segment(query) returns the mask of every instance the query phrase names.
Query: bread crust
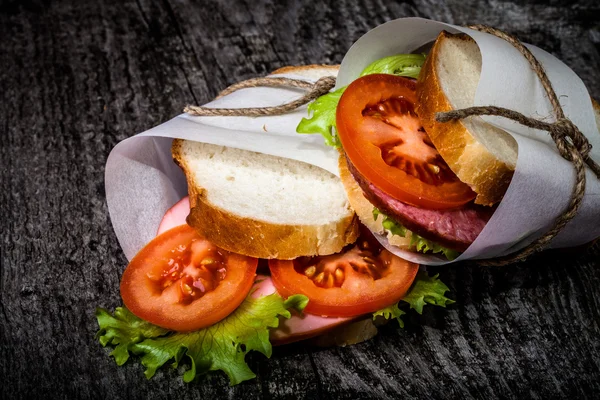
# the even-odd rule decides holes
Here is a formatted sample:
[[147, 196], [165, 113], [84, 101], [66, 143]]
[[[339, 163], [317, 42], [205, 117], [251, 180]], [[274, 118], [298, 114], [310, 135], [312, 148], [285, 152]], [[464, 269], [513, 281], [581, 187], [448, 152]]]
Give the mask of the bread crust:
[[600, 104], [593, 98], [591, 98], [592, 106], [593, 106], [594, 116], [595, 118], [598, 131], [599, 135], [600, 133]]
[[421, 70], [417, 83], [417, 98], [416, 111], [420, 118], [422, 123], [432, 142], [444, 160], [461, 181], [469, 185], [477, 195], [474, 203], [490, 206], [501, 200], [509, 185], [514, 172], [514, 167], [498, 159], [471, 135], [468, 129], [460, 120], [441, 123], [435, 121], [435, 113], [449, 111], [453, 109], [442, 89], [436, 69], [439, 53], [439, 49], [443, 41], [451, 37], [470, 41], [474, 40], [465, 34], [455, 35], [442, 31], [438, 37]]
[[[299, 73], [301, 74], [307, 72], [317, 72], [315, 71], [323, 72], [325, 71], [330, 72], [336, 76], [339, 71], [339, 65], [315, 64], [310, 65], [292, 66], [288, 66], [282, 67], [270, 73], [273, 74], [278, 74]], [[325, 77], [325, 72], [321, 74]]]
[[348, 213], [348, 216], [328, 224], [322, 225], [302, 225], [276, 224], [237, 215], [212, 204], [207, 197], [207, 192], [199, 182], [195, 182], [191, 171], [181, 154], [182, 139], [174, 139], [172, 146], [172, 155], [174, 160], [182, 169], [187, 178], [191, 210], [186, 222], [205, 238], [223, 249], [240, 254], [258, 258], [293, 259], [302, 256], [310, 256], [334, 254], [341, 251], [343, 247], [354, 242], [359, 234], [358, 219], [354, 213]]

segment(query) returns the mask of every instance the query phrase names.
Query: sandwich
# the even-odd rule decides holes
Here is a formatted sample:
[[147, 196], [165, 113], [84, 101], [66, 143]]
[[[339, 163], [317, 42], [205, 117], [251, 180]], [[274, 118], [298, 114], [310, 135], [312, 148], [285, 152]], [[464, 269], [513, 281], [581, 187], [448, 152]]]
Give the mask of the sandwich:
[[[480, 234], [508, 187], [516, 165], [517, 150], [513, 137], [475, 117], [443, 125], [435, 123], [435, 113], [472, 105], [482, 64], [478, 47], [468, 36], [441, 33], [427, 57], [422, 54], [401, 54], [374, 61], [355, 82], [320, 97], [308, 106], [309, 115], [300, 122], [296, 132], [304, 134], [322, 133], [326, 144], [339, 148], [339, 179], [330, 173], [301, 162], [243, 150], [174, 139], [171, 154], [187, 179], [189, 194], [166, 213], [157, 236], [132, 259], [122, 277], [121, 292], [126, 307], [111, 312], [97, 309], [100, 343], [115, 346], [111, 354], [120, 366], [133, 355], [139, 356], [149, 379], [159, 367], [171, 361], [175, 367], [187, 360], [184, 382], [210, 371], [224, 371], [233, 385], [254, 377], [244, 358], [252, 350], [270, 357], [273, 345], [308, 339], [318, 345], [348, 345], [372, 338], [380, 322], [395, 319], [403, 326], [402, 317], [409, 308], [421, 313], [426, 304], [445, 306], [453, 302], [445, 296], [448, 287], [413, 264], [398, 257], [371, 234], [383, 235], [393, 247], [454, 259]], [[298, 75], [314, 80], [337, 73], [337, 66], [286, 67], [274, 72]]]
[[[391, 70], [374, 75], [370, 66], [352, 84], [326, 95], [309, 105], [312, 114], [298, 125], [299, 133], [323, 133], [326, 143], [339, 147], [340, 153], [339, 163], [340, 175], [350, 202], [361, 222], [374, 232], [386, 238], [389, 245], [399, 249], [437, 255], [452, 261], [468, 248], [483, 230], [510, 184], [517, 163], [517, 143], [510, 134], [487, 123], [478, 116], [442, 124], [435, 120], [436, 113], [473, 106], [482, 64], [481, 54], [475, 41], [465, 34], [450, 34], [442, 30], [427, 57], [420, 62], [418, 75], [402, 76]], [[333, 112], [336, 117], [326, 126], [322, 121]], [[599, 109], [595, 103], [596, 116], [600, 115]]]
[[[374, 337], [378, 325], [394, 318], [403, 327], [402, 316], [411, 308], [421, 313], [425, 304], [444, 306], [453, 302], [445, 295], [449, 288], [435, 276], [430, 276], [415, 264], [404, 260], [385, 250], [359, 221], [350, 205], [341, 180], [329, 172], [302, 162], [233, 148], [177, 139], [172, 143], [172, 157], [187, 179], [189, 197], [183, 198], [166, 213], [155, 237], [130, 262], [121, 279], [121, 294], [125, 306], [112, 313], [98, 308], [99, 336], [101, 344], [116, 346], [112, 353], [119, 366], [137, 354], [150, 378], [158, 368], [173, 359], [175, 365], [189, 359], [189, 368], [184, 375], [185, 382], [208, 371], [223, 370], [233, 385], [255, 376], [244, 361], [248, 351], [258, 351], [269, 357], [273, 346], [303, 340], [322, 346], [354, 344]], [[274, 71], [298, 74], [314, 79], [338, 72], [336, 67], [310, 66]]]

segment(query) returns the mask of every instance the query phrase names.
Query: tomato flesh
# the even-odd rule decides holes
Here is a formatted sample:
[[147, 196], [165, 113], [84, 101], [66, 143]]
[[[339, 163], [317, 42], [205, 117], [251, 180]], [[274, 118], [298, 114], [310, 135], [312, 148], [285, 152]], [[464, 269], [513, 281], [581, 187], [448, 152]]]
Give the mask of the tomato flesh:
[[158, 326], [177, 331], [191, 331], [210, 326], [224, 318], [237, 308], [248, 294], [253, 284], [258, 262], [257, 259], [228, 252], [217, 247], [203, 238], [193, 229], [186, 224], [171, 229], [158, 236], [148, 244], [131, 260], [122, 277], [120, 288], [122, 297], [126, 307], [137, 316]]
[[415, 206], [432, 209], [455, 208], [475, 199], [475, 194], [470, 187], [459, 180], [441, 157], [429, 139], [414, 110], [416, 99], [414, 80], [407, 78], [384, 74], [372, 74], [358, 79], [348, 86], [338, 104], [336, 118], [337, 131], [347, 157], [361, 175], [392, 197]]
[[305, 294], [310, 300], [304, 311], [310, 314], [332, 317], [352, 317], [379, 310], [402, 299], [410, 287], [418, 270], [418, 265], [399, 258], [380, 246], [378, 242], [364, 231], [356, 244], [347, 248], [341, 253], [333, 255], [317, 257], [303, 257], [293, 260], [269, 260], [269, 266], [273, 283], [280, 294], [285, 297], [295, 294]]

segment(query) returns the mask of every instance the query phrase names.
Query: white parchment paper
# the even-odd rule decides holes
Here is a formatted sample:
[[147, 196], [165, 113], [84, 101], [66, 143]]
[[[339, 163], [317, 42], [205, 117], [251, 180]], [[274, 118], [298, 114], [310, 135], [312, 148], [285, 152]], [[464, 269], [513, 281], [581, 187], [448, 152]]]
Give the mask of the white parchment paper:
[[[321, 167], [337, 175], [337, 152], [324, 145], [321, 135], [300, 135], [295, 132], [296, 125], [306, 113], [306, 106], [292, 113], [271, 117], [191, 117], [184, 114], [145, 132], [120, 142], [109, 155], [106, 166], [106, 196], [112, 223], [122, 248], [129, 259], [153, 237], [164, 212], [186, 193], [185, 179], [177, 166], [171, 161], [170, 146], [174, 137], [233, 147], [299, 160]], [[546, 231], [568, 204], [575, 175], [570, 164], [559, 156], [547, 133], [525, 128], [497, 117], [485, 117], [488, 122], [508, 131], [519, 144], [519, 156], [515, 174], [503, 201], [479, 237], [456, 261], [474, 258], [485, 258], [506, 254], [526, 246]], [[533, 117], [551, 121], [551, 108], [536, 77], [520, 54], [509, 44], [495, 37], [464, 28], [418, 18], [407, 18], [388, 22], [370, 31], [355, 43], [343, 59], [336, 86], [348, 85], [370, 63], [385, 56], [409, 52], [435, 39], [440, 30], [468, 33], [477, 41], [482, 53], [482, 73], [474, 105], [496, 105], [513, 109]], [[533, 46], [528, 46], [543, 64], [567, 115], [588, 138], [594, 147], [591, 157], [600, 162], [600, 138], [588, 92], [579, 78], [561, 62], [549, 54]], [[587, 242], [600, 235], [600, 182], [588, 171], [588, 184], [580, 213], [552, 243], [552, 247], [573, 246]], [[282, 104], [301, 95], [296, 89], [250, 88], [241, 90], [208, 104], [215, 107], [252, 107]], [[431, 265], [448, 263], [436, 257], [391, 249], [397, 254], [412, 261]]]

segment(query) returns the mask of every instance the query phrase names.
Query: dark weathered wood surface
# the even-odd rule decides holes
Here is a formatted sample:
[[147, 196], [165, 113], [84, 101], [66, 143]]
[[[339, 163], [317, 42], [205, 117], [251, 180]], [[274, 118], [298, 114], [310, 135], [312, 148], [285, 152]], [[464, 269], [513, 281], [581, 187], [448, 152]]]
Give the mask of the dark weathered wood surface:
[[389, 324], [374, 341], [346, 348], [316, 349], [301, 344], [277, 348], [269, 361], [260, 355], [249, 356], [249, 363], [259, 378], [231, 388], [223, 374], [214, 374], [185, 385], [177, 372], [165, 367], [147, 382], [137, 361], [118, 368], [94, 337], [97, 327], [93, 312], [97, 305], [112, 308], [121, 304], [117, 286], [126, 262], [111, 227], [104, 196], [104, 164], [109, 151], [119, 141], [177, 115], [186, 102], [204, 103], [229, 84], [291, 64], [339, 63], [349, 46], [370, 28], [392, 18], [417, 15], [459, 24], [484, 23], [504, 29], [559, 56], [581, 76], [595, 98], [600, 98], [599, 11], [598, 1], [496, 1], [276, 1], [197, 1], [175, 0], [97, 1], [10, 1], [0, 3], [0, 233], [0, 398], [255, 398], [598, 398], [600, 394], [600, 246], [571, 253], [547, 253], [518, 266], [495, 269], [460, 266], [440, 269], [442, 278], [451, 288], [458, 303], [448, 310], [426, 310], [423, 317], [411, 316], [404, 331]]

